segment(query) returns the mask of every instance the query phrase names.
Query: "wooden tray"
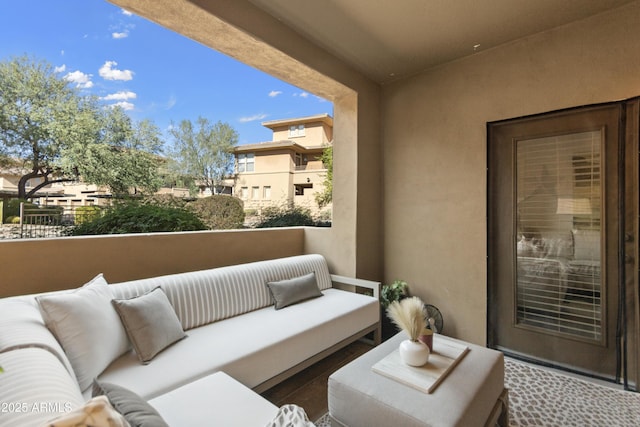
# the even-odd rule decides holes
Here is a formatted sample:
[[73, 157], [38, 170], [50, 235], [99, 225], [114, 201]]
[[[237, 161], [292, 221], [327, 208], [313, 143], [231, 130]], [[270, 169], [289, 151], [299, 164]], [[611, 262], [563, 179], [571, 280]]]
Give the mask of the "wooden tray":
[[426, 393], [430, 393], [444, 380], [446, 376], [464, 356], [469, 350], [469, 346], [449, 341], [438, 340], [438, 342], [434, 342], [434, 351], [430, 354], [428, 363], [421, 367], [413, 367], [406, 364], [401, 360], [398, 349], [397, 349], [380, 361], [373, 365], [372, 370], [379, 374], [392, 379]]

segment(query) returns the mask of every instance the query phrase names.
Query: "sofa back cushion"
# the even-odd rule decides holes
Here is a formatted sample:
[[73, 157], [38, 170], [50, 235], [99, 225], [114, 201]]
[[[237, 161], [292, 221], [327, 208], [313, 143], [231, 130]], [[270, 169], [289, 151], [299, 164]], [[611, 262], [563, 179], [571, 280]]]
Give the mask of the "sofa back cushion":
[[4, 405], [0, 414], [0, 425], [8, 427], [40, 426], [59, 415], [80, 407], [85, 403], [77, 382], [69, 374], [63, 365], [55, 355], [43, 348], [22, 348], [0, 353], [0, 364], [5, 372], [0, 374], [0, 402]]
[[75, 380], [75, 374], [67, 356], [57, 340], [46, 326], [35, 298], [31, 296], [0, 298], [0, 353], [8, 352], [14, 350], [24, 348], [40, 348], [49, 352], [57, 358], [66, 369], [71, 377]]
[[267, 282], [289, 279], [315, 272], [319, 290], [331, 288], [331, 278], [326, 261], [322, 255], [312, 254], [250, 263], [199, 271], [176, 274], [113, 284], [114, 298], [130, 298], [144, 293], [156, 287], [161, 286], [175, 310], [184, 330], [188, 330], [203, 325], [265, 307], [274, 303], [266, 285]]

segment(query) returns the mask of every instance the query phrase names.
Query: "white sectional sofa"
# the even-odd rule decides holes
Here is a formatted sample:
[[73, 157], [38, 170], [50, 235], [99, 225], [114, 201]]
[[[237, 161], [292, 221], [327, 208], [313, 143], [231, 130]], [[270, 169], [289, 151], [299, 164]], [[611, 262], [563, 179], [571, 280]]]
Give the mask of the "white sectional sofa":
[[[210, 399], [220, 402], [233, 397], [219, 395], [226, 381], [236, 381], [256, 392], [263, 391], [345, 345], [371, 333], [379, 341], [379, 283], [331, 275], [325, 259], [319, 254], [292, 257], [105, 285], [101, 276], [79, 290], [7, 298], [0, 300], [0, 364], [5, 370], [0, 376], [0, 426], [23, 426], [38, 425], [85, 404], [92, 396], [93, 377], [102, 382], [122, 386], [154, 404], [160, 413], [170, 413], [174, 421], [182, 409], [172, 406], [189, 399], [190, 390], [200, 395], [203, 389], [212, 388]], [[150, 301], [151, 296], [168, 301], [176, 323], [164, 323], [170, 316], [153, 304], [135, 315], [160, 316], [150, 323], [152, 330], [140, 328], [115, 305]], [[143, 339], [167, 339], [168, 345], [144, 364], [140, 359], [146, 350], [132, 337], [136, 334]], [[295, 292], [302, 279], [307, 289], [311, 279], [317, 286], [319, 298]], [[370, 288], [369, 295], [341, 289], [342, 285]], [[95, 289], [105, 298], [120, 301], [105, 308], [105, 302], [91, 293]], [[274, 297], [278, 303], [291, 297], [294, 304], [274, 310]], [[268, 411], [269, 405], [263, 405], [262, 417]], [[209, 410], [203, 416], [215, 416], [215, 411]], [[216, 425], [215, 419], [209, 419], [205, 425]], [[262, 419], [257, 425], [265, 425], [270, 419]], [[72, 319], [84, 312], [84, 319]], [[267, 282], [278, 286], [269, 288]]]

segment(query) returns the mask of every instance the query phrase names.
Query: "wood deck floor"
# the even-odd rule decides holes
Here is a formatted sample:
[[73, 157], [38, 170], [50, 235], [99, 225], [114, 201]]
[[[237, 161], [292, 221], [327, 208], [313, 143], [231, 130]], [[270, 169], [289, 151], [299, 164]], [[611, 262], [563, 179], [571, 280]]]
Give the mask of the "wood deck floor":
[[371, 345], [358, 341], [320, 361], [314, 365], [266, 391], [261, 395], [278, 407], [286, 404], [295, 404], [305, 409], [309, 419], [313, 422], [325, 414], [328, 410], [327, 393], [328, 389], [327, 385], [329, 376], [338, 369], [371, 349]]

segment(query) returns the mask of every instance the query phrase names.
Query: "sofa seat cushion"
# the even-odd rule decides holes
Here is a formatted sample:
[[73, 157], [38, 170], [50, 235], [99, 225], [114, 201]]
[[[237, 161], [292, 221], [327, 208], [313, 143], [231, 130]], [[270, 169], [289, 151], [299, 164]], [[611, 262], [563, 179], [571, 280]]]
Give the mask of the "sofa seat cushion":
[[223, 372], [218, 372], [202, 378], [149, 401], [149, 404], [155, 408], [169, 425], [174, 426], [204, 427], [217, 426], [233, 427], [264, 426], [277, 414], [278, 408], [274, 405]]
[[62, 414], [76, 409], [83, 406], [85, 402], [78, 385], [57, 357], [51, 352], [41, 348], [23, 348], [0, 353], [0, 364], [5, 372], [0, 374], [0, 402], [3, 406], [0, 412], [0, 427], [10, 427], [38, 426]]
[[148, 399], [164, 394], [180, 386], [215, 372], [222, 370], [248, 387], [252, 388], [362, 330], [376, 323], [379, 318], [379, 305], [375, 298], [336, 289], [323, 290], [324, 297], [309, 300], [278, 310], [268, 307], [193, 329], [187, 332], [188, 338], [161, 352], [149, 365], [141, 365], [134, 353], [129, 352], [112, 363], [100, 376], [101, 380], [121, 385]]

